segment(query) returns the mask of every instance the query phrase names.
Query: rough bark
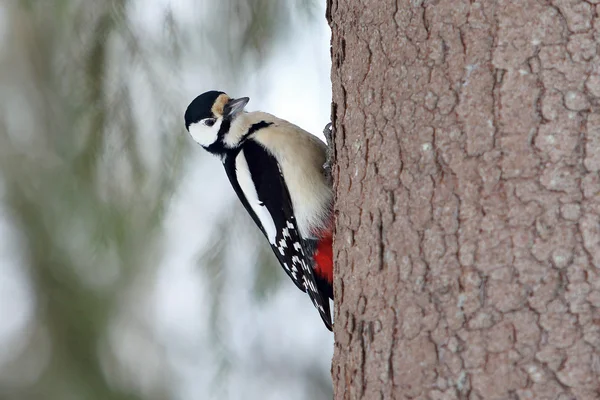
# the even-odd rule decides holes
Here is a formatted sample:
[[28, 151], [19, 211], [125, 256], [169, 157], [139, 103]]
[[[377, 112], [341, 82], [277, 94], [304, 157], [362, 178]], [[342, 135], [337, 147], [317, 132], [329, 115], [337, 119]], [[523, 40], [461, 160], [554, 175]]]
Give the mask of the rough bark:
[[337, 163], [334, 169], [336, 208], [335, 352], [332, 369], [336, 399], [600, 399], [600, 0], [438, 1], [328, 0], [328, 16], [332, 29], [333, 114]]

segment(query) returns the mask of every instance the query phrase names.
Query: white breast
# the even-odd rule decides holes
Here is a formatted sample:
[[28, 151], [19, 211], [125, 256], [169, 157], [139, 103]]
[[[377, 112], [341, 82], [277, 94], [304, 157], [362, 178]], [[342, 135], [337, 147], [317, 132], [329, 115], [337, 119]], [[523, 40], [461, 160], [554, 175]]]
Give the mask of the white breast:
[[[273, 154], [279, 163], [289, 191], [300, 234], [305, 238], [314, 237], [314, 232], [326, 228], [328, 222], [333, 193], [323, 173], [323, 165], [326, 160], [326, 147], [324, 143], [314, 136], [289, 122], [270, 116], [275, 121], [275, 125], [259, 130], [254, 136], [255, 140], [260, 143]], [[260, 115], [265, 113], [255, 113]]]

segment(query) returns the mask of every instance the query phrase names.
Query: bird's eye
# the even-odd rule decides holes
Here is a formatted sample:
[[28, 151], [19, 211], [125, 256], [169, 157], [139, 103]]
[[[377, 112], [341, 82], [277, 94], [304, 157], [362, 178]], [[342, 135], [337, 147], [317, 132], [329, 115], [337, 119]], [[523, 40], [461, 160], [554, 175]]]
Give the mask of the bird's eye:
[[215, 123], [215, 119], [213, 118], [206, 118], [208, 119], [204, 119], [204, 121], [203, 121], [206, 126], [212, 127]]

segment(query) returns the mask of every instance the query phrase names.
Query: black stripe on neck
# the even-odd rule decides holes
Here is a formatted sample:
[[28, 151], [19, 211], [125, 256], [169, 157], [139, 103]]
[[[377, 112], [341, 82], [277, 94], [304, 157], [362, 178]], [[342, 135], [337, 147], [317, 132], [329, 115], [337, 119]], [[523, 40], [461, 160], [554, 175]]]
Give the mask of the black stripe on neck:
[[251, 126], [246, 134], [244, 135], [244, 139], [248, 136], [252, 134], [261, 129], [263, 129], [269, 126], [273, 125], [273, 122], [267, 122], [263, 120], [259, 122], [252, 125]]
[[240, 141], [240, 145], [245, 141], [246, 141], [249, 136], [256, 132], [260, 130], [268, 127], [274, 124], [272, 123], [274, 122], [267, 122], [263, 120], [250, 126], [247, 133], [243, 135]]
[[226, 149], [223, 143], [219, 141], [217, 141], [206, 147], [203, 146], [206, 150], [212, 154], [219, 156], [223, 155], [226, 151]]
[[216, 155], [221, 156], [226, 153], [227, 150], [223, 143], [225, 135], [229, 132], [231, 125], [231, 119], [223, 119], [220, 127], [218, 132], [216, 141], [210, 145], [204, 148], [209, 152]]
[[250, 126], [248, 130], [241, 138], [235, 149], [227, 148], [224, 144], [224, 139], [225, 135], [229, 132], [231, 125], [231, 121], [228, 119], [224, 119], [217, 135], [217, 141], [204, 148], [211, 153], [220, 156], [230, 152], [237, 154], [241, 145], [246, 141], [249, 136], [260, 130], [268, 127], [274, 124], [272, 122], [267, 122], [263, 120]]
[[225, 135], [229, 132], [231, 125], [231, 120], [227, 118], [224, 118], [222, 122], [218, 132], [217, 138], [217, 142], [223, 142]]

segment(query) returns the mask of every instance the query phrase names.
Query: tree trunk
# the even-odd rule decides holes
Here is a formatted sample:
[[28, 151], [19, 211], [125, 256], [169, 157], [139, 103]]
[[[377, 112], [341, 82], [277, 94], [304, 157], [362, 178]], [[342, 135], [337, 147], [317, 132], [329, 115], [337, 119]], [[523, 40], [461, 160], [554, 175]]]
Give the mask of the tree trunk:
[[334, 171], [336, 202], [335, 352], [332, 369], [336, 399], [600, 399], [600, 79], [600, 0], [438, 1], [328, 0], [328, 16], [332, 29], [333, 87], [336, 164]]

